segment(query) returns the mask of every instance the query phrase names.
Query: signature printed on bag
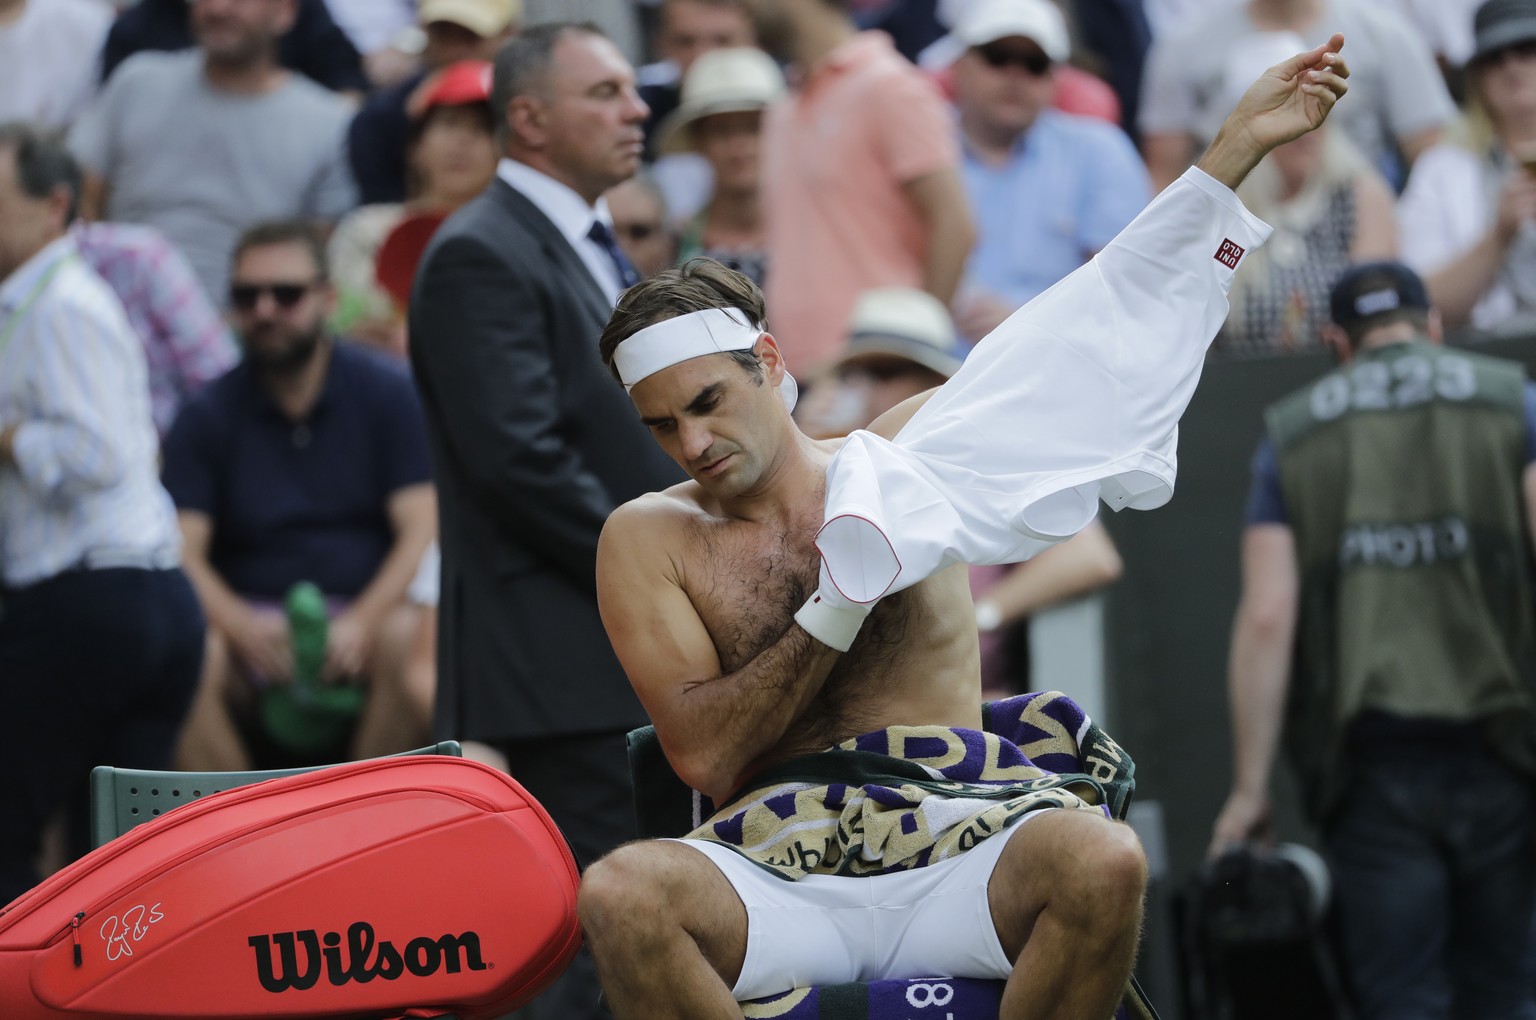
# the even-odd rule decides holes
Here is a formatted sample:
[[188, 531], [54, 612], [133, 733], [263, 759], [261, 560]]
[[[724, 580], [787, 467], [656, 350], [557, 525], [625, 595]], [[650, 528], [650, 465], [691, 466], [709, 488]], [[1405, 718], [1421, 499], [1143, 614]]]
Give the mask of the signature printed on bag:
[[122, 913], [105, 919], [99, 932], [106, 944], [107, 959], [113, 962], [124, 956], [133, 956], [133, 944], [141, 942], [148, 933], [150, 926], [161, 920], [164, 916], [160, 909], [160, 903], [151, 906], [137, 905]]

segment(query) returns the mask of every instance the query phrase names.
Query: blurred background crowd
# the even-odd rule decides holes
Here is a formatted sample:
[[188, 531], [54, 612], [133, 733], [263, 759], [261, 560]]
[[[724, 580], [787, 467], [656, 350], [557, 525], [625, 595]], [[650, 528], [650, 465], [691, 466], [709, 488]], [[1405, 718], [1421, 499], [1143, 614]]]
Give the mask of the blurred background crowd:
[[[561, 531], [676, 475], [631, 459], [623, 484], [581, 465], [635, 422], [599, 426], [609, 395], [580, 389], [571, 362], [595, 362], [598, 329], [624, 287], [701, 255], [738, 269], [765, 290], [769, 323], [803, 392], [795, 417], [813, 437], [838, 437], [948, 377], [1010, 313], [1086, 262], [1195, 161], [1246, 86], [1267, 67], [1342, 30], [1352, 72], [1350, 94], [1324, 128], [1274, 151], [1238, 192], [1275, 233], [1237, 272], [1230, 316], [1211, 350], [1208, 384], [1278, 398], [1255, 380], [1284, 358], [1325, 369], [1335, 286], [1352, 264], [1393, 259], [1412, 269], [1455, 344], [1489, 344], [1536, 334], [1536, 0], [454, 0], [0, 0], [0, 718], [46, 720], [12, 740], [0, 773], [25, 777], [0, 837], [2, 903], [86, 848], [70, 817], [92, 763], [237, 771], [391, 753], [454, 736], [517, 774], [563, 749], [571, 791], [593, 750], [575, 739], [622, 732], [643, 714], [495, 694], [497, 683], [584, 689], [518, 641], [583, 645], [595, 619], [588, 548]], [[1163, 567], [1136, 559], [1111, 521], [1023, 565], [973, 570], [986, 697], [1057, 687], [1122, 729], [1133, 727], [1107, 648], [1176, 640], [1147, 622], [1133, 635], [1108, 635], [1099, 594]], [[527, 200], [510, 254], [493, 259], [465, 240], [498, 187]], [[513, 332], [534, 322], [543, 358], [481, 359], [461, 338]], [[479, 638], [470, 602], [541, 619], [541, 632]], [[516, 586], [544, 555], [580, 581], [535, 595]], [[532, 538], [494, 563], [479, 530], [515, 527]], [[1220, 764], [1202, 796], [1201, 850], [1230, 773]], [[1257, 412], [1239, 424], [1202, 419], [1252, 451]], [[585, 49], [543, 27], [559, 21], [597, 26]], [[1237, 567], [1231, 531], [1210, 535], [1206, 555]], [[1228, 720], [1217, 712], [1197, 724], [1224, 752]], [[495, 668], [466, 666], [454, 652], [481, 642]], [[1240, 501], [1249, 484], [1241, 462], [1218, 481]], [[525, 257], [556, 281], [532, 286], [511, 267]], [[1174, 879], [1199, 862], [1174, 838]], [[1219, 675], [1180, 679], [1219, 692]]]

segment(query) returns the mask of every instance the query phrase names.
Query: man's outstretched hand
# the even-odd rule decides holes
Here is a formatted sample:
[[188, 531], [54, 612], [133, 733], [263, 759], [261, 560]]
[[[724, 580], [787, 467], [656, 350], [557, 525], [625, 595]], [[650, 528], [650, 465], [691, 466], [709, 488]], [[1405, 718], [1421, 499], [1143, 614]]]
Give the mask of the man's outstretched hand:
[[1251, 85], [1226, 120], [1197, 166], [1228, 187], [1235, 189], [1267, 152], [1322, 125], [1336, 102], [1347, 92], [1348, 68], [1340, 53], [1345, 41], [1342, 33], [1335, 33], [1326, 43], [1271, 67]]

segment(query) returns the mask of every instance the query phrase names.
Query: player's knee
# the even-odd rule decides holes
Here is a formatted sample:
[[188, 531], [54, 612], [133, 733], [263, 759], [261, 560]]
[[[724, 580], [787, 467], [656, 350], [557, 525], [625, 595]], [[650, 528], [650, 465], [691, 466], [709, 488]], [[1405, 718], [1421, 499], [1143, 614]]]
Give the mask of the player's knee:
[[374, 630], [364, 650], [362, 667], [356, 679], [372, 688], [389, 687], [391, 696], [403, 693], [410, 648], [420, 616], [420, 608], [410, 604], [401, 604], [389, 611]]
[[1138, 916], [1147, 881], [1147, 864], [1144, 851], [1134, 831], [1124, 823], [1110, 823], [1092, 826], [1084, 831], [1071, 853], [1067, 879], [1067, 891], [1086, 915], [1113, 924], [1128, 915]]
[[395, 660], [404, 658], [415, 636], [421, 620], [422, 611], [420, 607], [409, 603], [396, 606], [387, 613], [374, 635], [372, 652]]
[[1145, 852], [1136, 833], [1129, 825], [1122, 823], [1113, 823], [1106, 827], [1108, 832], [1097, 848], [1097, 868], [1113, 889], [1121, 891], [1139, 900], [1144, 892], [1148, 875], [1148, 867]]
[[1007, 858], [1021, 886], [1032, 879], [1055, 915], [1074, 929], [1099, 931], [1116, 928], [1126, 920], [1138, 918], [1147, 877], [1146, 858], [1138, 839], [1129, 826], [1086, 812], [1052, 812], [1050, 837], [1021, 847], [1022, 852]]
[[654, 856], [645, 843], [635, 843], [618, 848], [588, 867], [583, 874], [578, 894], [578, 916], [589, 938], [599, 939], [619, 930], [632, 931], [635, 927], [659, 922], [665, 914], [666, 899], [665, 886]]

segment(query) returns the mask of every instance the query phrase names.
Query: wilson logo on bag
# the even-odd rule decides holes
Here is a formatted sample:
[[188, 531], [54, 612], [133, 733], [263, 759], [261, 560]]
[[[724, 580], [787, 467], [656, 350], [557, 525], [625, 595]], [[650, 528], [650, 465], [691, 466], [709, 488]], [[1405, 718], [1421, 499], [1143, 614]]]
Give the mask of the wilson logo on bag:
[[143, 1020], [162, 1016], [205, 1020], [314, 1020], [318, 1017], [392, 1017], [451, 1014], [463, 1020], [496, 1020], [532, 1001], [564, 971], [582, 943], [576, 910], [579, 875], [568, 845], [548, 814], [512, 777], [476, 762], [439, 754], [349, 763], [208, 794], [147, 821], [67, 867], [0, 911], [0, 1020]]
[[[446, 934], [436, 939], [426, 936], [414, 938], [400, 952], [390, 940], [377, 941], [373, 926], [361, 920], [348, 927], [344, 958], [341, 934], [332, 930], [322, 937], [313, 929], [254, 936], [247, 940], [255, 953], [258, 980], [268, 992], [302, 991], [314, 987], [323, 973], [333, 987], [355, 982], [362, 985], [376, 979], [394, 981], [408, 971], [418, 977], [429, 977], [442, 969], [451, 974], [489, 969], [482, 959], [479, 935], [473, 931], [456, 936]], [[274, 944], [277, 950], [276, 965], [273, 956]]]

